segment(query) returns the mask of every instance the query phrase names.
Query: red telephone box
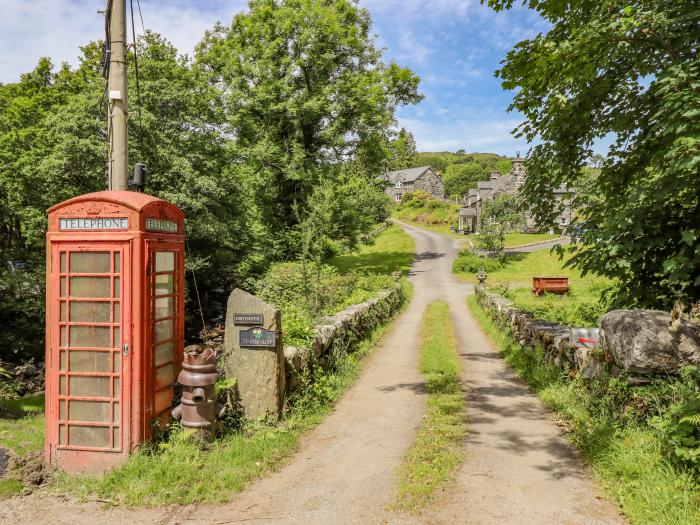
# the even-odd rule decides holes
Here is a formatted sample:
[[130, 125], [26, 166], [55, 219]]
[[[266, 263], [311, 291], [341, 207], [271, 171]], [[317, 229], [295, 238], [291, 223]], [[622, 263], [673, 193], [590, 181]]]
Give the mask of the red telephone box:
[[46, 366], [46, 460], [68, 471], [100, 471], [121, 463], [132, 449], [151, 437], [152, 425], [168, 420], [173, 396], [173, 385], [182, 363], [184, 323], [184, 215], [175, 205], [145, 194], [126, 191], [106, 191], [79, 196], [56, 205], [48, 211], [47, 255]]

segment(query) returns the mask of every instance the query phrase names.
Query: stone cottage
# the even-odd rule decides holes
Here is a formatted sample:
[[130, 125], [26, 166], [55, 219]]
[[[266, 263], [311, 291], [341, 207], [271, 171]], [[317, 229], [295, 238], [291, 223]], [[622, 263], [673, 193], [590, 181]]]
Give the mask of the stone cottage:
[[[467, 233], [479, 233], [481, 228], [481, 214], [484, 203], [501, 195], [518, 195], [525, 181], [526, 175], [524, 160], [518, 154], [512, 161], [511, 173], [502, 176], [497, 172], [492, 173], [489, 181], [479, 181], [476, 188], [470, 189], [463, 199], [464, 204], [459, 213], [459, 231]], [[573, 213], [570, 200], [575, 196], [574, 190], [563, 185], [554, 190], [555, 205], [560, 211], [555, 224], [551, 224], [551, 231], [562, 230], [572, 223]], [[526, 231], [534, 232], [539, 230], [529, 209], [526, 213]]]
[[420, 167], [410, 168], [400, 170], [388, 171], [379, 177], [386, 182], [385, 192], [395, 201], [400, 202], [403, 195], [408, 192], [413, 192], [417, 190], [423, 190], [430, 194], [433, 198], [443, 200], [445, 195], [444, 183], [439, 172], [434, 171], [430, 166], [424, 166]]

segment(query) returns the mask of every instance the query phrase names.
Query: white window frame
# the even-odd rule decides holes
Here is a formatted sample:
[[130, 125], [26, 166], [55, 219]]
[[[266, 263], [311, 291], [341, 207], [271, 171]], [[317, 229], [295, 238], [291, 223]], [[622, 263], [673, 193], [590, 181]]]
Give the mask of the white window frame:
[[395, 195], [396, 201], [397, 202], [401, 202], [402, 198], [402, 194], [397, 194]]
[[402, 188], [402, 182], [399, 180], [397, 180], [395, 184], [395, 188], [398, 189]]

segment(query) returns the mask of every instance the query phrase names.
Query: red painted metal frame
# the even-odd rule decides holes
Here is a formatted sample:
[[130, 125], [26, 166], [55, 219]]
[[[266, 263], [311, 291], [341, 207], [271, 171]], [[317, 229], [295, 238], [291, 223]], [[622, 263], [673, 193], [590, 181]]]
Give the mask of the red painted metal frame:
[[[141, 443], [151, 438], [154, 415], [165, 421], [168, 415], [165, 410], [158, 414], [154, 413], [155, 358], [151, 341], [153, 334], [152, 316], [154, 312], [151, 288], [155, 277], [150, 270], [150, 257], [153, 250], [175, 252], [176, 314], [173, 377], [177, 377], [182, 361], [184, 326], [184, 214], [173, 205], [151, 196], [130, 192], [99, 192], [78, 197], [50, 208], [47, 247], [46, 428], [46, 460], [70, 471], [100, 471], [117, 465]], [[80, 301], [114, 301], [114, 278], [120, 277], [120, 321], [121, 343], [129, 345], [128, 356], [124, 356], [121, 348], [114, 347], [114, 315], [111, 309], [108, 323], [82, 323], [86, 326], [109, 326], [113, 356], [121, 358], [119, 407], [121, 411], [120, 447], [110, 448], [60, 446], [59, 439], [60, 412], [59, 408], [60, 346], [60, 277], [70, 275], [69, 252], [73, 251], [110, 252], [110, 274], [81, 273], [80, 276], [109, 276], [111, 298], [79, 297]], [[128, 217], [129, 228], [120, 230], [92, 230], [64, 231], [59, 228], [60, 218], [97, 217]], [[146, 231], [147, 218], [173, 221], [177, 223], [177, 232]], [[118, 276], [114, 269], [114, 251], [120, 253], [121, 268]], [[66, 252], [66, 274], [61, 275], [60, 252]], [[102, 376], [114, 377], [114, 363], [110, 360], [111, 372]], [[69, 316], [70, 299], [65, 297], [66, 315]], [[102, 426], [98, 423], [81, 422], [80, 426]], [[85, 400], [103, 400], [89, 395]], [[110, 402], [110, 417], [114, 406], [113, 398]], [[83, 373], [96, 378], [100, 373]], [[67, 323], [66, 326], [80, 326], [81, 323]], [[110, 395], [115, 385], [112, 378]], [[66, 365], [70, 354], [66, 350]], [[112, 416], [109, 428], [114, 426]]]

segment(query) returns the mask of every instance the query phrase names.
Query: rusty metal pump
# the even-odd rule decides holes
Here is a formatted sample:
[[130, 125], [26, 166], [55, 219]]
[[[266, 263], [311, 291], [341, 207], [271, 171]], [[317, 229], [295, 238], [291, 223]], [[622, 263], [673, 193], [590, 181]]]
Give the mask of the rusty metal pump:
[[226, 406], [216, 403], [215, 385], [220, 374], [216, 371], [217, 352], [210, 347], [192, 346], [186, 348], [182, 365], [182, 370], [178, 377], [178, 381], [182, 386], [182, 395], [181, 402], [172, 412], [173, 417], [180, 420], [183, 427], [196, 429], [197, 436], [206, 439], [213, 438], [216, 428], [216, 419], [222, 416]]

